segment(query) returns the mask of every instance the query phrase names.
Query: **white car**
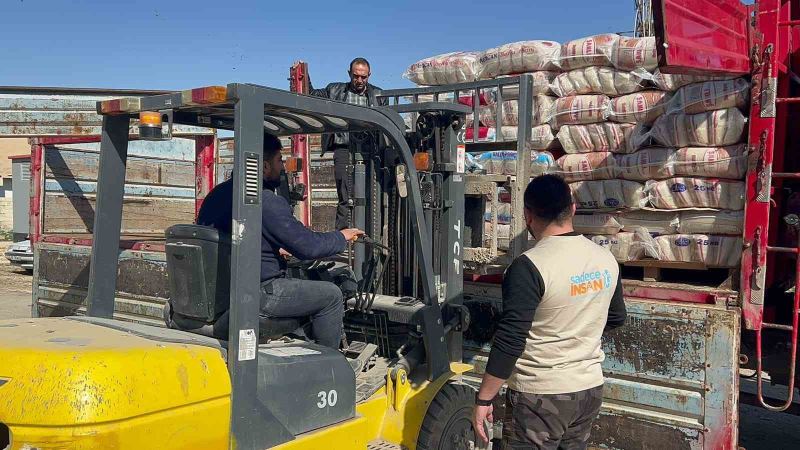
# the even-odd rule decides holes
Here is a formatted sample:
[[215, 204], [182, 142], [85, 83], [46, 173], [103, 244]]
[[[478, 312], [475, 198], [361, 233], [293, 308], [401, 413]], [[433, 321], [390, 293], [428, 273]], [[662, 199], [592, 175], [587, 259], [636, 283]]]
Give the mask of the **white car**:
[[20, 266], [30, 272], [33, 271], [33, 256], [31, 243], [28, 239], [24, 241], [16, 242], [8, 247], [5, 253], [6, 257], [12, 265]]

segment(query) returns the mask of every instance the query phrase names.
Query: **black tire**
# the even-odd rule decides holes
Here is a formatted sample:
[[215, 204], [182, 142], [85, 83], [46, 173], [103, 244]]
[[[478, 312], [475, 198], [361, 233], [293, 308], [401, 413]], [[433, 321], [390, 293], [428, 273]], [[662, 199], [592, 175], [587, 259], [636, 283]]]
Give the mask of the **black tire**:
[[477, 442], [471, 420], [475, 399], [475, 390], [467, 385], [447, 382], [437, 394], [428, 409], [422, 423], [417, 445], [417, 450], [465, 450], [470, 449], [470, 442]]

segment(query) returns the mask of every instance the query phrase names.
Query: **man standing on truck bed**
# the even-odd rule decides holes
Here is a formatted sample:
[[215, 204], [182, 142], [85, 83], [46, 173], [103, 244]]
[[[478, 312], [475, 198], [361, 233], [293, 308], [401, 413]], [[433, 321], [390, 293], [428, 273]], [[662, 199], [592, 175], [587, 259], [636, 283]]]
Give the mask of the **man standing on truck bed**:
[[601, 407], [603, 384], [601, 338], [603, 331], [623, 325], [626, 315], [618, 264], [610, 252], [575, 232], [572, 224], [575, 208], [569, 186], [556, 175], [543, 175], [531, 181], [524, 194], [525, 218], [528, 229], [536, 240], [535, 246], [515, 259], [505, 273], [502, 287], [503, 309], [476, 402], [473, 418], [476, 432], [486, 441], [485, 421], [493, 422], [492, 403], [506, 379], [508, 384], [503, 431], [503, 449], [586, 449], [592, 425]]
[[[359, 57], [351, 61], [349, 70], [350, 82], [331, 83], [325, 89], [316, 89], [310, 88], [311, 95], [323, 97], [333, 100], [364, 106], [388, 105], [387, 99], [377, 99], [381, 89], [368, 83], [371, 72], [370, 64], [366, 59]], [[338, 201], [335, 223], [336, 230], [344, 229], [350, 227], [351, 218], [349, 201], [350, 197], [350, 191], [347, 176], [347, 166], [351, 164], [351, 155], [356, 149], [356, 145], [348, 133], [335, 133], [322, 136], [322, 155], [333, 150], [334, 162], [334, 172]], [[376, 142], [365, 142], [364, 146], [371, 146], [371, 149], [364, 148], [360, 151], [373, 150], [377, 147]]]
[[[275, 193], [275, 189], [280, 185], [283, 166], [280, 139], [265, 132], [263, 150], [262, 234], [261, 245], [261, 313], [268, 317], [283, 318], [311, 318], [313, 338], [319, 344], [338, 349], [342, 337], [344, 309], [342, 292], [334, 283], [323, 281], [286, 278], [287, 262], [280, 253], [283, 248], [300, 260], [310, 260], [332, 256], [345, 251], [347, 241], [353, 241], [364, 232], [354, 229], [347, 229], [325, 233], [315, 232], [306, 227], [293, 216], [293, 211], [287, 200]], [[215, 187], [204, 200], [196, 223], [214, 227], [222, 233], [231, 234], [232, 218], [233, 180], [229, 179]]]

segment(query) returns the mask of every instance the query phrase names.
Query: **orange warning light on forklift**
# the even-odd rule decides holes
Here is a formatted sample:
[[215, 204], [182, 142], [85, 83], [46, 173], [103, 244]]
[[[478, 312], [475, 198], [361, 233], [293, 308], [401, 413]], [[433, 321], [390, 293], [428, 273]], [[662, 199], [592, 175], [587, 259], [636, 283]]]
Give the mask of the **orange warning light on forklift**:
[[284, 168], [287, 173], [295, 173], [302, 172], [302, 159], [295, 157], [287, 157], [284, 161]]
[[414, 165], [417, 171], [426, 172], [430, 171], [431, 167], [430, 154], [426, 152], [419, 152], [414, 155]]

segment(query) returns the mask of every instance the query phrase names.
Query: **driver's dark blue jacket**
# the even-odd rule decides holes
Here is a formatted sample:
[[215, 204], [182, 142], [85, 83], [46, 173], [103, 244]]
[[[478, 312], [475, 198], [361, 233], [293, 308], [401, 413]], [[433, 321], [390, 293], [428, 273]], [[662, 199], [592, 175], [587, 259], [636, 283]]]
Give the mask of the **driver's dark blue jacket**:
[[[276, 195], [274, 189], [268, 188], [266, 181], [262, 196], [261, 280], [261, 282], [285, 275], [286, 261], [279, 254], [279, 249], [283, 248], [300, 260], [310, 260], [327, 257], [343, 252], [346, 247], [346, 241], [343, 235], [337, 231], [324, 233], [312, 231], [295, 218], [291, 207], [284, 197]], [[216, 186], [204, 200], [197, 219], [199, 225], [212, 226], [222, 233], [231, 234], [232, 222], [233, 185], [231, 179]]]

